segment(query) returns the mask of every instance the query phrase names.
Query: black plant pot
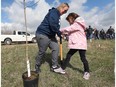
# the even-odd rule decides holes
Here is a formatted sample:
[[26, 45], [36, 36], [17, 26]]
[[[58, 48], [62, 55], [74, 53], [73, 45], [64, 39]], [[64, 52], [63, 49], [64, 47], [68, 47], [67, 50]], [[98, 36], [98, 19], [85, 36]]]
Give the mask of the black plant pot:
[[26, 72], [24, 72], [22, 76], [23, 80], [23, 83], [24, 87], [38, 87], [39, 73], [38, 75], [35, 71], [31, 71], [31, 75], [32, 76], [28, 77], [28, 73]]

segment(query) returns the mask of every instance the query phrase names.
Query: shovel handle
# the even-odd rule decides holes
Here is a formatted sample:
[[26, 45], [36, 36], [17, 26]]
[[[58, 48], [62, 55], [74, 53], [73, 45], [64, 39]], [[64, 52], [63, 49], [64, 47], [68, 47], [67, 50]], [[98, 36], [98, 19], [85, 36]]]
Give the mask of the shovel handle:
[[63, 53], [62, 48], [62, 38], [60, 38], [60, 54], [61, 62], [63, 60], [63, 56], [62, 51]]

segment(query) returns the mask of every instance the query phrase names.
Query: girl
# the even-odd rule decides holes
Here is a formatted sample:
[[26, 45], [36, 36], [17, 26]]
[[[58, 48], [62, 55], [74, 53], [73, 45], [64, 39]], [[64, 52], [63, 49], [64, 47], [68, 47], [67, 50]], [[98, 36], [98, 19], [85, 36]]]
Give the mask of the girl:
[[84, 67], [84, 74], [83, 78], [87, 80], [88, 80], [90, 76], [89, 71], [89, 67], [88, 62], [86, 58], [87, 42], [85, 32], [86, 28], [84, 19], [77, 14], [75, 13], [70, 13], [66, 18], [67, 21], [69, 22], [70, 26], [59, 30], [61, 31], [63, 35], [68, 35], [68, 48], [70, 49], [67, 54], [63, 64], [62, 67], [64, 69], [65, 69], [70, 60], [70, 59], [73, 55], [74, 54], [78, 51], [82, 62]]

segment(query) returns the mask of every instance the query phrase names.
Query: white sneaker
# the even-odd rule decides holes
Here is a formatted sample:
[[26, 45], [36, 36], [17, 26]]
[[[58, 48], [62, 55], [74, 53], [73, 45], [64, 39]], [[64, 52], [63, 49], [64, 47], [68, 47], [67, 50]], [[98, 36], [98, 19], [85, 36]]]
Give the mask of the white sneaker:
[[90, 76], [89, 72], [85, 72], [83, 76], [84, 79], [88, 80]]
[[57, 73], [64, 74], [65, 74], [65, 70], [64, 70], [60, 67], [52, 67], [51, 70]]

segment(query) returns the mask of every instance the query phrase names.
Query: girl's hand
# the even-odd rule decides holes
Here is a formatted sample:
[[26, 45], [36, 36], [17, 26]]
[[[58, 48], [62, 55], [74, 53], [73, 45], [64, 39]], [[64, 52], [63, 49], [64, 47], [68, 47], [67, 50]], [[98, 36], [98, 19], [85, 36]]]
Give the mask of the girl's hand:
[[64, 35], [68, 35], [68, 32], [66, 30], [61, 33]]

